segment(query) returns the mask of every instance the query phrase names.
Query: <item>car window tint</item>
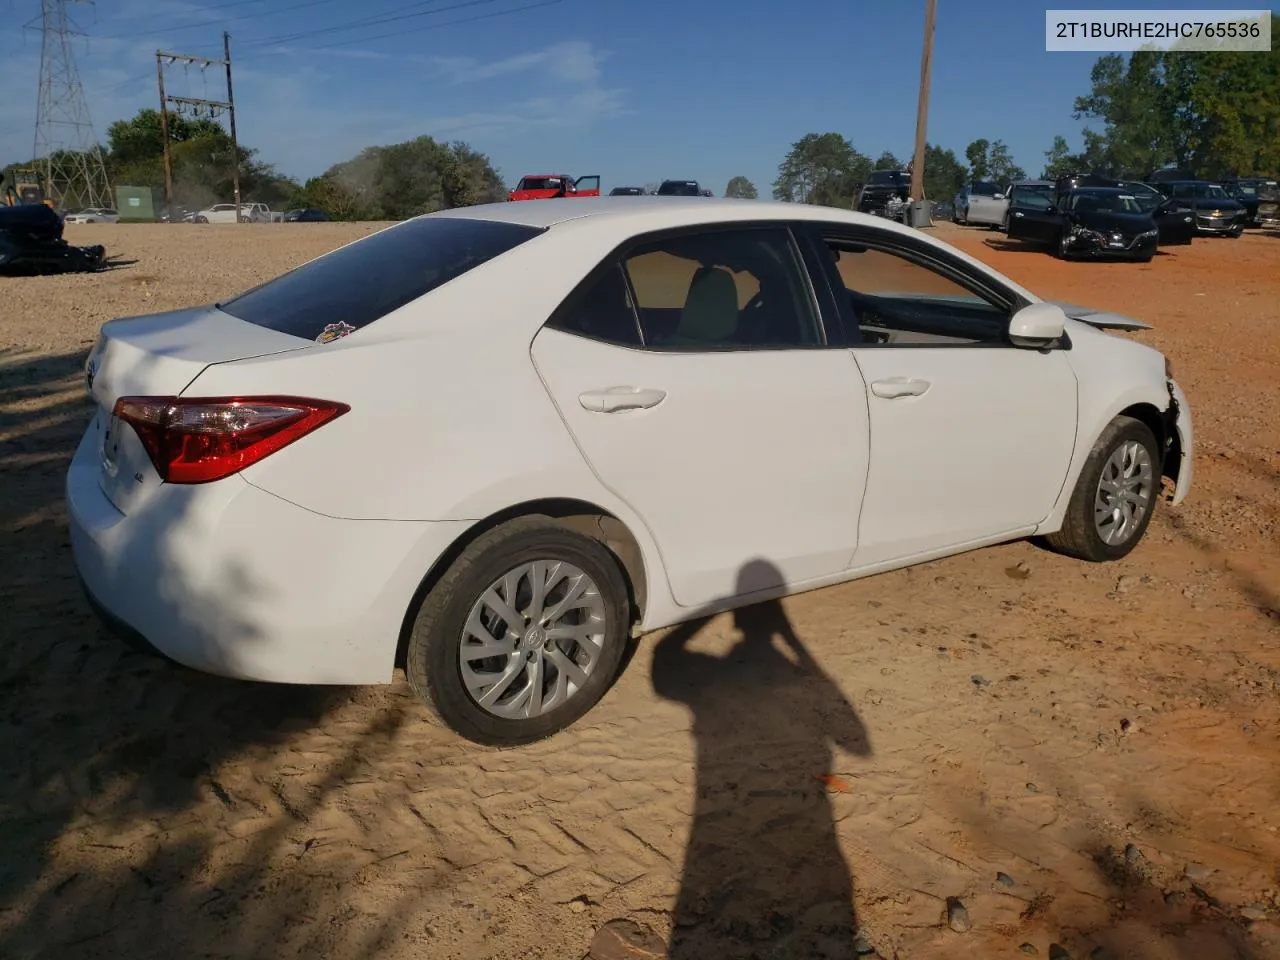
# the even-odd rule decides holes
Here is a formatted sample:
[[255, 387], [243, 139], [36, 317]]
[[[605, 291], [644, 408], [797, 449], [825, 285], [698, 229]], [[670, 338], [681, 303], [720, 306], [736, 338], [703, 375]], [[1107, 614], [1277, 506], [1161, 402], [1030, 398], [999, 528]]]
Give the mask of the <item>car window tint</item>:
[[1049, 211], [1054, 207], [1051, 197], [1038, 190], [1023, 188], [1015, 190], [1012, 200], [1014, 205], [1021, 208], [1039, 211]]
[[788, 231], [784, 229], [730, 230], [680, 236], [642, 246], [629, 253], [624, 264], [635, 294], [635, 301], [646, 346], [689, 351], [774, 347], [779, 348], [820, 345], [821, 337], [809, 290]]
[[641, 339], [632, 300], [620, 265], [613, 263], [570, 295], [547, 324], [552, 328], [607, 342], [628, 346], [641, 346]]
[[340, 248], [218, 305], [223, 311], [251, 323], [314, 341], [328, 330], [349, 334], [543, 232], [543, 228], [466, 218], [425, 218], [406, 221]]
[[872, 344], [1005, 343], [1005, 334], [1010, 313], [1008, 308], [981, 295], [934, 266], [900, 252], [834, 240], [827, 241], [836, 262], [837, 270], [847, 291], [860, 334], [850, 338]]

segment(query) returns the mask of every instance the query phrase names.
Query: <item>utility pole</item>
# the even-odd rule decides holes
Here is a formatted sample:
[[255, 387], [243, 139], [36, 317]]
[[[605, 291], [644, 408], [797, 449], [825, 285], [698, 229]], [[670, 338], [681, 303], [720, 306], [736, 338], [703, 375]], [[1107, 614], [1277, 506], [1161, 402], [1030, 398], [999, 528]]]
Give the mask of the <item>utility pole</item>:
[[168, 120], [168, 103], [165, 92], [163, 66], [159, 52], [156, 57], [160, 105], [160, 113], [162, 140], [164, 184], [165, 213], [171, 215], [172, 195], [172, 174]]
[[67, 4], [77, 0], [42, 0], [39, 22], [42, 38], [41, 58], [33, 151], [33, 159], [45, 182], [41, 186], [48, 201], [62, 208], [71, 202], [79, 206], [114, 207], [103, 151], [99, 148], [73, 55], [71, 37], [84, 35], [72, 25], [67, 12]]
[[241, 207], [241, 198], [239, 174], [240, 170], [236, 129], [234, 101], [232, 87], [231, 59], [229, 41], [229, 33], [224, 31], [223, 35], [226, 70], [227, 93], [230, 133], [232, 142], [233, 160], [233, 182], [234, 200], [238, 218]]
[[[180, 116], [188, 112], [197, 117], [203, 113], [210, 118], [219, 117], [224, 110], [229, 111], [232, 146], [232, 180], [238, 223], [241, 218], [238, 147], [235, 131], [234, 104], [231, 98], [231, 66], [229, 46], [229, 34], [223, 33], [225, 59], [213, 59], [160, 51], [156, 52], [160, 93], [162, 108], [161, 114], [166, 164], [166, 191], [170, 191], [169, 178], [169, 144], [167, 132], [167, 105], [172, 104]], [[203, 67], [223, 65], [226, 69], [228, 101], [166, 95], [164, 87], [163, 63], [173, 64], [177, 63], [194, 64]]]
[[911, 200], [918, 202], [923, 200], [925, 151], [926, 147], [926, 128], [936, 7], [936, 0], [926, 0], [925, 22], [916, 129], [915, 148], [911, 176]]

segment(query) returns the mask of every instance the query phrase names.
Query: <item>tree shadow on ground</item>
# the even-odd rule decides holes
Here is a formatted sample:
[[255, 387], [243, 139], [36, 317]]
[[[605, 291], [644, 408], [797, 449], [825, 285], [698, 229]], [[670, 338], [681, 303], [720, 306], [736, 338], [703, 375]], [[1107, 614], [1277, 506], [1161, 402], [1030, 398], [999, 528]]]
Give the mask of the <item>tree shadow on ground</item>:
[[[733, 617], [740, 638], [723, 657], [688, 649], [708, 621], [702, 618], [678, 626], [658, 643], [653, 658], [653, 685], [659, 695], [686, 705], [692, 713], [697, 755], [693, 821], [674, 918], [670, 958], [807, 957], [853, 958], [857, 923], [853, 907], [853, 879], [839, 846], [829, 796], [834, 745], [863, 758], [871, 753], [866, 729], [853, 707], [810, 655], [777, 600], [735, 610]], [[781, 574], [764, 560], [745, 565], [739, 584], [782, 581]]]

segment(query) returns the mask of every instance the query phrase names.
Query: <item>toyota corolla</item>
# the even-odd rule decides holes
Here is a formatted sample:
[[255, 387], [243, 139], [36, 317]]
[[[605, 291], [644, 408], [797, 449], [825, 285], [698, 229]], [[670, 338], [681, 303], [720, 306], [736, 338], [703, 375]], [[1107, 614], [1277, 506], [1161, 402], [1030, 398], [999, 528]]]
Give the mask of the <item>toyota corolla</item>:
[[1106, 329], [1142, 323], [1042, 299], [949, 244], [881, 218], [816, 206], [731, 200], [604, 197], [571, 204], [487, 204], [418, 217], [353, 242], [218, 304], [108, 322], [87, 361], [85, 378], [96, 409], [66, 476], [72, 551], [88, 597], [108, 622], [186, 666], [242, 679], [303, 684], [386, 684], [401, 664], [412, 687], [454, 731], [479, 742], [514, 745], [547, 736], [577, 720], [604, 695], [633, 636], [707, 614], [1032, 535], [1084, 562], [1120, 559], [1140, 542], [1160, 499], [1179, 503], [1191, 485], [1192, 425], [1188, 403], [1160, 352]]

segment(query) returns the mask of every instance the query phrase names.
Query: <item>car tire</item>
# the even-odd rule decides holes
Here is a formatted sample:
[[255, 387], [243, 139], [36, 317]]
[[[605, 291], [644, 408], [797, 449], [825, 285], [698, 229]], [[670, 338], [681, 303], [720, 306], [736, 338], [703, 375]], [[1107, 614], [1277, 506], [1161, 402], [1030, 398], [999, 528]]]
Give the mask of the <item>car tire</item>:
[[[521, 517], [483, 533], [458, 555], [424, 598], [416, 614], [406, 652], [405, 669], [409, 684], [444, 724], [466, 739], [488, 746], [518, 746], [549, 737], [576, 722], [600, 700], [615, 678], [629, 642], [631, 604], [628, 586], [618, 561], [606, 546], [547, 517]], [[568, 570], [568, 575], [551, 582], [546, 597], [552, 609], [567, 589], [582, 589], [585, 602], [562, 611], [590, 627], [592, 638], [547, 637], [549, 633], [580, 626], [556, 620], [548, 626], [537, 617], [526, 619], [538, 601], [531, 596], [535, 576]], [[474, 650], [480, 628], [503, 649], [487, 659], [463, 658], [464, 646]], [[544, 705], [546, 696], [561, 700], [548, 708], [530, 711], [535, 686]], [[496, 702], [489, 708], [479, 702], [496, 689]], [[508, 623], [497, 609], [504, 606], [517, 623]], [[562, 665], [571, 665], [580, 678], [576, 684]], [[485, 596], [497, 597], [491, 606]]]
[[[1121, 415], [1111, 421], [1094, 443], [1077, 480], [1060, 529], [1043, 537], [1047, 546], [1059, 553], [1089, 562], [1103, 562], [1121, 559], [1134, 549], [1144, 536], [1158, 501], [1162, 482], [1161, 458], [1156, 438], [1149, 427], [1137, 419]], [[1120, 483], [1141, 505], [1141, 516], [1121, 515], [1132, 526], [1116, 529], [1118, 507], [1108, 513], [1101, 497], [1106, 492], [1110, 503], [1117, 503], [1114, 491], [1103, 491], [1103, 484], [1114, 487], [1118, 476]], [[1134, 500], [1126, 498], [1132, 507]]]

